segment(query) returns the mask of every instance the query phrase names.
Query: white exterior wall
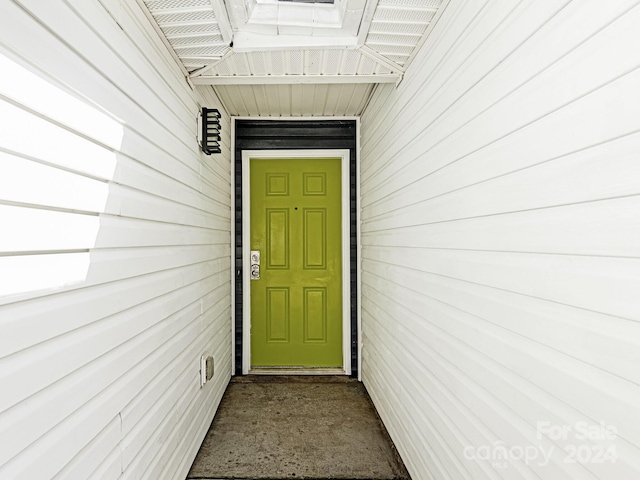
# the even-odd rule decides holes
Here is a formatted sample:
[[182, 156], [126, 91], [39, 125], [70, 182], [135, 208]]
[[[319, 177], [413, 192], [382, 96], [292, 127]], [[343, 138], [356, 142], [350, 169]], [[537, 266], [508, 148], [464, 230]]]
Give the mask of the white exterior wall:
[[[196, 119], [200, 106], [221, 107], [211, 88], [193, 91], [135, 1], [18, 0], [0, 4], [0, 479], [184, 479], [207, 430], [231, 374], [230, 263], [230, 121], [223, 112], [223, 155], [205, 156], [196, 148]], [[215, 357], [215, 377], [201, 389], [199, 381], [199, 358], [205, 351]]]
[[[361, 164], [363, 380], [414, 479], [635, 479], [640, 477], [640, 153], [640, 8], [637, 1], [616, 2], [536, 0], [451, 1], [398, 88], [380, 87], [363, 116]], [[601, 421], [618, 430], [613, 441], [596, 429]], [[579, 438], [585, 427], [595, 428], [593, 441]], [[517, 460], [522, 448], [531, 460]], [[563, 433], [547, 431], [550, 426], [566, 429]]]

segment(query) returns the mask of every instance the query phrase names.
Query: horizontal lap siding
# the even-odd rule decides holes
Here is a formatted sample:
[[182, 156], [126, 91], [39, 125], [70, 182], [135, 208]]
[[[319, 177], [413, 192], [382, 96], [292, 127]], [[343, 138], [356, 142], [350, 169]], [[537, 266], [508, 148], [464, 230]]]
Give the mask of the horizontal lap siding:
[[[633, 478], [640, 476], [640, 374], [640, 306], [637, 293], [640, 289], [640, 173], [636, 154], [640, 149], [640, 59], [638, 55], [640, 7], [636, 1], [617, 2], [604, 11], [596, 1], [492, 1], [450, 3], [398, 88], [379, 86], [363, 116], [361, 166], [363, 379], [414, 479]], [[597, 463], [597, 451], [608, 442], [577, 439], [579, 422], [595, 427], [601, 421], [618, 429], [613, 444], [617, 460]], [[552, 450], [550, 462], [499, 457], [499, 446]], [[562, 439], [538, 434], [538, 421], [570, 428]], [[571, 463], [564, 449], [582, 450], [582, 461]]]
[[[193, 90], [135, 2], [51, 1], [24, 0], [5, 2], [0, 9], [0, 60], [5, 79], [0, 81], [0, 225], [0, 384], [0, 478], [110, 479], [184, 478], [210, 423], [231, 373], [230, 210], [230, 121], [223, 110], [222, 155], [208, 157], [199, 152], [195, 139], [196, 117], [200, 106], [221, 107], [212, 89]], [[205, 351], [215, 357], [214, 380], [200, 389], [198, 360]]]

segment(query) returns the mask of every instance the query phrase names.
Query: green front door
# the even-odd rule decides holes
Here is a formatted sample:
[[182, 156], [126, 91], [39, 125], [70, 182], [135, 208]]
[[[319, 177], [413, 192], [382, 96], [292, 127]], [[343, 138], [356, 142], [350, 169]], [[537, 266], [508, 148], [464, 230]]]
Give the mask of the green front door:
[[259, 279], [251, 279], [251, 367], [342, 367], [342, 289], [341, 214], [341, 158], [324, 159], [250, 159], [250, 225], [251, 252], [260, 251]]

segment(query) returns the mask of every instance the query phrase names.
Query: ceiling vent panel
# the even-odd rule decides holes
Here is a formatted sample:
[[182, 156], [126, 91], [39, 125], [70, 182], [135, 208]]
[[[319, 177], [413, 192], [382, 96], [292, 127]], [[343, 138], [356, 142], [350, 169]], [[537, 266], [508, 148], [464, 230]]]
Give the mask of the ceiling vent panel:
[[234, 57], [233, 66], [234, 64], [233, 72], [238, 76], [251, 76], [253, 70], [249, 59], [247, 55], [241, 55]]
[[287, 67], [288, 74], [298, 75], [302, 75], [304, 72], [304, 51], [299, 50], [289, 51], [288, 65], [288, 69]]
[[[328, 84], [353, 84], [394, 83], [401, 80], [405, 66], [415, 54], [416, 47], [423, 42], [428, 27], [443, 0], [336, 0], [333, 5], [307, 4], [266, 0], [137, 0], [147, 5], [150, 14], [172, 48], [177, 60], [182, 62], [196, 85], [231, 85], [235, 83], [246, 85], [300, 84], [305, 85], [317, 84], [335, 94], [347, 90], [327, 89]], [[371, 18], [361, 20], [368, 5], [376, 6]], [[253, 18], [260, 10], [277, 14]], [[364, 33], [358, 38], [358, 28], [363, 28]], [[358, 93], [367, 89], [355, 88], [352, 92]], [[302, 10], [312, 15], [301, 15]], [[336, 23], [336, 14], [342, 20]], [[300, 93], [301, 88], [290, 90]]]
[[414, 47], [422, 36], [415, 34], [404, 35], [381, 33], [374, 33], [368, 35], [367, 39], [367, 43], [371, 45], [377, 44], [400, 45]]
[[396, 34], [410, 34], [422, 36], [428, 25], [428, 22], [399, 23], [382, 21], [374, 19], [370, 28], [369, 35], [377, 33]]
[[[277, 51], [242, 53], [236, 53], [219, 62], [208, 70], [207, 76], [231, 76], [240, 77], [247, 76], [264, 77], [284, 75], [289, 76], [319, 75], [326, 76], [334, 75], [341, 76], [385, 74], [393, 73], [389, 68], [381, 67], [372, 59], [355, 50], [287, 50], [285, 51]], [[403, 53], [396, 50], [394, 53]], [[403, 60], [407, 59], [403, 56]]]
[[285, 51], [273, 51], [268, 53], [268, 57], [271, 67], [273, 75], [284, 75], [286, 72], [284, 62], [284, 56], [291, 52]]
[[378, 20], [383, 20], [404, 22], [427, 23], [433, 18], [435, 11], [430, 9], [421, 9], [387, 8], [380, 6], [379, 5], [374, 16], [374, 22]]
[[319, 75], [322, 71], [322, 52], [319, 50], [307, 50], [305, 56], [305, 73], [312, 75]]
[[219, 57], [223, 55], [229, 49], [225, 46], [216, 46], [214, 47], [197, 47], [181, 48], [176, 50], [180, 57]]
[[174, 9], [180, 9], [198, 7], [211, 7], [211, 0], [150, 0], [145, 2], [149, 10], [153, 12], [157, 10]]
[[265, 59], [263, 54], [259, 52], [253, 52], [246, 55], [249, 63], [252, 67], [250, 72], [254, 75], [267, 75], [266, 64]]
[[208, 35], [200, 35], [193, 37], [179, 37], [171, 39], [170, 40], [171, 45], [177, 49], [184, 46], [192, 47], [201, 46], [218, 46], [225, 43], [224, 42], [222, 35]]
[[187, 71], [193, 71], [204, 67], [205, 65], [205, 61], [196, 59], [191, 60], [189, 59], [181, 59], [182, 62], [184, 66]]
[[347, 75], [354, 75], [357, 73], [361, 56], [359, 52], [352, 50], [345, 50], [342, 55], [342, 59], [340, 71], [340, 74]]
[[364, 56], [360, 56], [360, 58], [357, 69], [356, 74], [361, 75], [371, 75], [375, 73], [375, 68], [377, 64], [373, 59]]
[[170, 13], [153, 15], [154, 17], [162, 29], [164, 24], [173, 24], [197, 22], [210, 22], [215, 21], [215, 17], [213, 11], [209, 10], [202, 10], [204, 11]]
[[341, 51], [335, 50], [326, 50], [325, 53], [323, 73], [329, 75], [336, 75], [340, 72], [339, 67], [341, 59]]
[[376, 74], [381, 75], [388, 74], [392, 73], [390, 69], [384, 66], [377, 63], [376, 62], [375, 68], [373, 73]]
[[217, 24], [213, 23], [203, 24], [177, 26], [169, 26], [163, 27], [163, 31], [170, 41], [173, 37], [190, 36], [194, 36], [210, 34], [219, 34], [220, 30]]
[[373, 48], [379, 53], [386, 56], [393, 56], [400, 55], [404, 56], [409, 57], [413, 51], [414, 46], [409, 45], [383, 44], [376, 44], [370, 43], [370, 46]]
[[406, 63], [409, 57], [409, 55], [402, 55], [384, 54], [386, 58], [399, 65], [402, 66]]
[[439, 7], [443, 0], [379, 0], [378, 6], [406, 7], [413, 7], [423, 9], [431, 9], [435, 10]]
[[234, 57], [230, 57], [225, 61], [219, 62], [210, 72], [215, 72], [219, 75], [224, 76], [228, 76], [235, 75], [236, 70], [232, 58]]

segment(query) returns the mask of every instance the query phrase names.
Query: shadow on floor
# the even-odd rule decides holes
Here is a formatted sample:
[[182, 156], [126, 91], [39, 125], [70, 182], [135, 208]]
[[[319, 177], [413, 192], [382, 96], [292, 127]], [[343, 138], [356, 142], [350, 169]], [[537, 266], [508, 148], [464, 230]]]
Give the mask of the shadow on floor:
[[187, 477], [194, 480], [225, 479], [389, 479], [405, 480], [409, 477], [378, 416], [362, 383], [345, 377], [287, 376], [247, 376], [233, 378], [225, 393], [217, 413]]

